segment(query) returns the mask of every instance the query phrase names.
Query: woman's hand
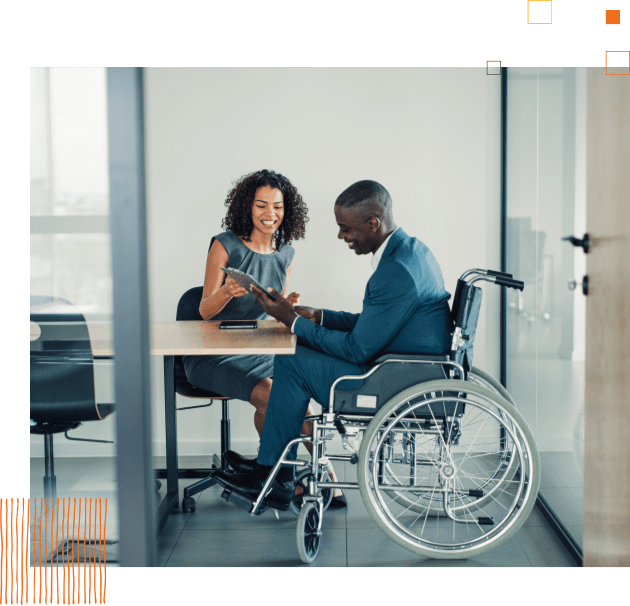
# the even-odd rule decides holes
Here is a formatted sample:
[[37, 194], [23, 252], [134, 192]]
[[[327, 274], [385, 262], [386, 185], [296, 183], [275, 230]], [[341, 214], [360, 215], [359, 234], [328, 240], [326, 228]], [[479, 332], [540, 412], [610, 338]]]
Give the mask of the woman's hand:
[[299, 303], [300, 294], [298, 293], [293, 292], [286, 297], [287, 301], [293, 306], [298, 305]]
[[246, 295], [248, 291], [244, 288], [239, 285], [231, 276], [227, 276], [223, 287], [230, 296], [237, 298]]

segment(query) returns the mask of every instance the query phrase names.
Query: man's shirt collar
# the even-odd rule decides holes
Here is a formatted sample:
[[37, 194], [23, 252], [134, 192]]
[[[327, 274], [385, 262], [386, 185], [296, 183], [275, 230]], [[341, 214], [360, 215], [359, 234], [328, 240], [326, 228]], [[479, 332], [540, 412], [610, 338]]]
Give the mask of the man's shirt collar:
[[373, 255], [373, 257], [371, 261], [371, 265], [374, 271], [376, 271], [384, 251], [389, 241], [392, 236], [399, 228], [398, 226], [386, 239], [381, 245], [378, 249]]

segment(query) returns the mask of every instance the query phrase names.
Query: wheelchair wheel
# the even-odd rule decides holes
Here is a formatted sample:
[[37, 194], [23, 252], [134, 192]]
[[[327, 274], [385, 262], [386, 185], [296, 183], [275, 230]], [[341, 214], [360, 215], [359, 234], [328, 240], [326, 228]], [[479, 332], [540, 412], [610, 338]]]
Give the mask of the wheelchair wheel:
[[[358, 483], [365, 506], [379, 527], [398, 544], [425, 557], [440, 558], [465, 558], [480, 554], [502, 543], [519, 529], [534, 505], [540, 482], [540, 463], [534, 439], [526, 423], [512, 405], [496, 393], [465, 381], [453, 379], [427, 382], [411, 387], [396, 395], [379, 410], [364, 435], [359, 456]], [[456, 431], [439, 412], [454, 403], [466, 406]], [[405, 459], [406, 441], [414, 435], [413, 465]]]
[[480, 386], [495, 392], [500, 395], [516, 408], [517, 408], [516, 404], [509, 393], [499, 381], [484, 371], [478, 368], [473, 366], [468, 375], [468, 380]]
[[[311, 469], [306, 468], [300, 471], [296, 476], [296, 487], [299, 486], [303, 489], [303, 493], [298, 495], [294, 496], [290, 503], [290, 509], [295, 515], [299, 515], [301, 509], [303, 504], [303, 494], [308, 492], [308, 482], [312, 474]], [[321, 491], [323, 499], [323, 507], [325, 511], [328, 507], [333, 497], [333, 490], [329, 488], [322, 488]], [[320, 469], [318, 482], [324, 482], [328, 477], [328, 471]]]
[[319, 530], [320, 520], [319, 506], [315, 502], [309, 501], [301, 508], [299, 513], [296, 533], [297, 545], [300, 558], [303, 562], [308, 564], [313, 562], [318, 553], [320, 543], [321, 531]]
[[[398, 443], [390, 439], [391, 452], [389, 454], [389, 462], [385, 462], [390, 483], [404, 485], [410, 473], [410, 466], [397, 464], [397, 462], [411, 463], [410, 459], [417, 446], [414, 442], [418, 440], [409, 434]], [[499, 434], [498, 439], [502, 449], [502, 455], [497, 459], [494, 474], [487, 473], [485, 484], [500, 482], [508, 482], [513, 479], [518, 467], [517, 459], [511, 449], [513, 441], [502, 439]], [[444, 512], [440, 497], [426, 495], [421, 501], [409, 497], [408, 493], [402, 492], [393, 497], [398, 503], [419, 513], [429, 511], [429, 515], [436, 515]], [[505, 399], [516, 408], [515, 404], [508, 391], [492, 376], [480, 369], [473, 367], [468, 376], [468, 381], [494, 392]], [[469, 502], [468, 507], [471, 511], [480, 508], [489, 498], [485, 496]], [[468, 424], [470, 416], [465, 414], [460, 423], [462, 427]], [[433, 452], [439, 451], [439, 440], [434, 436]], [[429, 442], [425, 442], [424, 448], [429, 447]]]

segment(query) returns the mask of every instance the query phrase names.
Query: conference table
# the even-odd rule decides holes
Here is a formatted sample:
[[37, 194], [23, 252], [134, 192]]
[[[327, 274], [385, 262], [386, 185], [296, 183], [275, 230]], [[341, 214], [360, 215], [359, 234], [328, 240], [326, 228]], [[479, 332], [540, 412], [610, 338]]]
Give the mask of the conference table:
[[[165, 422], [166, 444], [166, 473], [167, 487], [166, 494], [159, 504], [157, 516], [158, 533], [163, 528], [169, 515], [179, 504], [177, 433], [175, 381], [175, 356], [192, 355], [218, 355], [261, 354], [290, 355], [295, 353], [297, 338], [286, 326], [274, 320], [258, 320], [258, 329], [219, 329], [220, 321], [154, 321], [150, 323], [150, 354], [164, 357]], [[94, 358], [114, 358], [113, 327], [111, 323], [88, 323], [91, 346]], [[31, 339], [36, 328], [31, 324]]]

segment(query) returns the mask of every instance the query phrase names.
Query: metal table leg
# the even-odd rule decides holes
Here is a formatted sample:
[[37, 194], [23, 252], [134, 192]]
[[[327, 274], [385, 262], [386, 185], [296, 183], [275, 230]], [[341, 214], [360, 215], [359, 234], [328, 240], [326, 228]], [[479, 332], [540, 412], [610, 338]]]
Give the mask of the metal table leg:
[[164, 359], [165, 412], [166, 450], [167, 480], [167, 493], [160, 503], [158, 511], [158, 517], [157, 521], [158, 533], [162, 530], [170, 513], [179, 507], [178, 475], [177, 430], [175, 384], [174, 356], [166, 355]]

